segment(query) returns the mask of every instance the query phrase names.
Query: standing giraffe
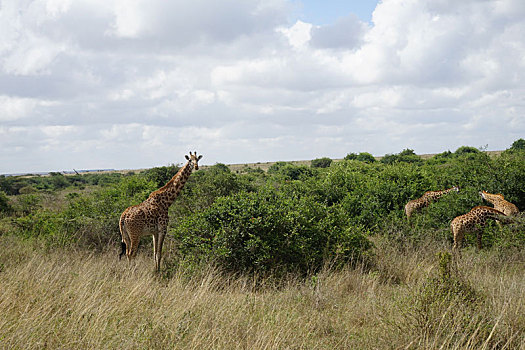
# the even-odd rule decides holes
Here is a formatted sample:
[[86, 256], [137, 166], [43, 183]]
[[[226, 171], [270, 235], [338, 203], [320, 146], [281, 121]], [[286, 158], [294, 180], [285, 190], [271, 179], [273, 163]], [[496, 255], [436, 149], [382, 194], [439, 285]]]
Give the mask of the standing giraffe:
[[453, 251], [459, 251], [461, 243], [466, 232], [477, 232], [477, 248], [481, 250], [482, 227], [486, 225], [487, 219], [497, 220], [506, 215], [503, 212], [487, 206], [476, 206], [469, 212], [453, 219], [451, 223], [451, 228], [454, 238]]
[[418, 211], [425, 207], [429, 206], [433, 202], [437, 200], [447, 193], [454, 191], [459, 192], [459, 187], [455, 186], [446, 190], [438, 191], [428, 191], [424, 193], [422, 197], [415, 199], [409, 201], [405, 206], [405, 213], [407, 217], [408, 221], [412, 215], [414, 211]]
[[505, 200], [503, 194], [494, 194], [488, 193], [484, 191], [479, 192], [481, 198], [494, 205], [494, 209], [498, 210], [502, 212], [506, 215], [514, 215], [519, 213], [517, 206], [512, 203]]
[[167, 227], [169, 219], [168, 214], [168, 209], [180, 192], [191, 174], [193, 169], [198, 170], [198, 161], [203, 157], [190, 152], [190, 156], [184, 156], [188, 161], [168, 183], [159, 189], [151, 193], [147, 199], [141, 203], [127, 208], [122, 214], [119, 222], [122, 239], [121, 245], [122, 249], [119, 260], [125, 252], [129, 262], [134, 257], [137, 251], [139, 242], [141, 237], [150, 234], [153, 236], [155, 267], [156, 271], [160, 270], [161, 257], [163, 241], [167, 231]]

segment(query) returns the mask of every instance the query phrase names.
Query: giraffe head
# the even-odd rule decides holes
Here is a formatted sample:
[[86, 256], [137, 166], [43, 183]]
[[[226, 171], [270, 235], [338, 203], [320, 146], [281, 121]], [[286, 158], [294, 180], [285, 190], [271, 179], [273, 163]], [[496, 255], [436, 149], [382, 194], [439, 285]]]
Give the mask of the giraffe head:
[[196, 152], [194, 153], [193, 154], [190, 150], [190, 155], [188, 156], [187, 154], [185, 157], [188, 161], [192, 162], [195, 170], [198, 170], [198, 162], [202, 157], [202, 155], [199, 156], [198, 157]]
[[499, 199], [503, 200], [504, 198], [505, 197], [501, 194], [492, 194], [485, 191], [480, 191], [479, 193], [482, 198], [483, 199], [489, 201], [497, 199]]
[[453, 186], [452, 189], [454, 191], [459, 192], [460, 188], [459, 190], [459, 186]]

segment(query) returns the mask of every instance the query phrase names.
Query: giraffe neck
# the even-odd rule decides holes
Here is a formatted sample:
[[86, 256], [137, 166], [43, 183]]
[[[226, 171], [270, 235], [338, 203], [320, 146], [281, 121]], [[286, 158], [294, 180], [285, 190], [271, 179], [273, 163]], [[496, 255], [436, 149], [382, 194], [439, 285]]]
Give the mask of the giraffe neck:
[[184, 186], [187, 180], [191, 174], [194, 167], [193, 162], [190, 160], [176, 173], [168, 183], [158, 190], [154, 192], [150, 195], [150, 199], [156, 202], [160, 206], [168, 208], [173, 202], [176, 198]]
[[434, 199], [438, 199], [442, 197], [444, 195], [450, 192], [455, 191], [455, 187], [447, 189], [440, 191], [436, 191], [432, 193], [432, 198]]
[[505, 200], [501, 198], [497, 197], [487, 196], [485, 198], [487, 201], [488, 202], [495, 205], [500, 203], [505, 202]]

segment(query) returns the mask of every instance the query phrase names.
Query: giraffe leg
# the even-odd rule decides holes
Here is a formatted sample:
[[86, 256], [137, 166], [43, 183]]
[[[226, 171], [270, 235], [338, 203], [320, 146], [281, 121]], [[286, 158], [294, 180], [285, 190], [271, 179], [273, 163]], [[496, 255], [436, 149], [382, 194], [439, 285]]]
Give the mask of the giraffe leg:
[[477, 230], [476, 232], [477, 236], [477, 249], [480, 250], [482, 249], [482, 234], [481, 230]]
[[165, 232], [159, 234], [157, 245], [157, 249], [156, 264], [156, 268], [157, 272], [160, 271], [161, 258], [162, 254], [162, 249]]
[[158, 266], [157, 266], [159, 241], [159, 237], [158, 233], [154, 233], [153, 236], [153, 246], [154, 252], [153, 256], [155, 263], [155, 270], [158, 271]]
[[131, 238], [130, 241], [130, 245], [128, 258], [131, 259], [136, 255], [138, 248], [138, 240], [134, 239], [136, 238]]
[[158, 273], [160, 271], [160, 267], [162, 251], [163, 242], [165, 235], [167, 231], [167, 221], [166, 223], [162, 222], [159, 222], [157, 227], [157, 231], [154, 235], [155, 243], [155, 256], [154, 254], [155, 262], [155, 268]]
[[461, 256], [461, 251], [460, 253], [461, 248], [461, 244], [463, 239], [463, 232], [459, 230], [453, 230], [454, 238], [453, 251], [457, 253], [458, 253], [459, 256]]

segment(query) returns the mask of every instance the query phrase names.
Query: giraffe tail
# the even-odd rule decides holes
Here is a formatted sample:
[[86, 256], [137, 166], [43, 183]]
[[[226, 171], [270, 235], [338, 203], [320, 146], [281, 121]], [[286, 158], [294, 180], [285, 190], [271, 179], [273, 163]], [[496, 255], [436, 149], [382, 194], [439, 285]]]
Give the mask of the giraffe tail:
[[125, 254], [126, 250], [126, 243], [122, 241], [121, 244], [121, 251], [119, 255], [119, 260], [121, 260], [122, 256]]
[[122, 257], [126, 252], [126, 241], [130, 241], [129, 240], [129, 236], [128, 238], [127, 233], [125, 226], [124, 217], [124, 215], [122, 215], [119, 222], [119, 226], [121, 235], [121, 251], [119, 255], [119, 259], [120, 261]]

